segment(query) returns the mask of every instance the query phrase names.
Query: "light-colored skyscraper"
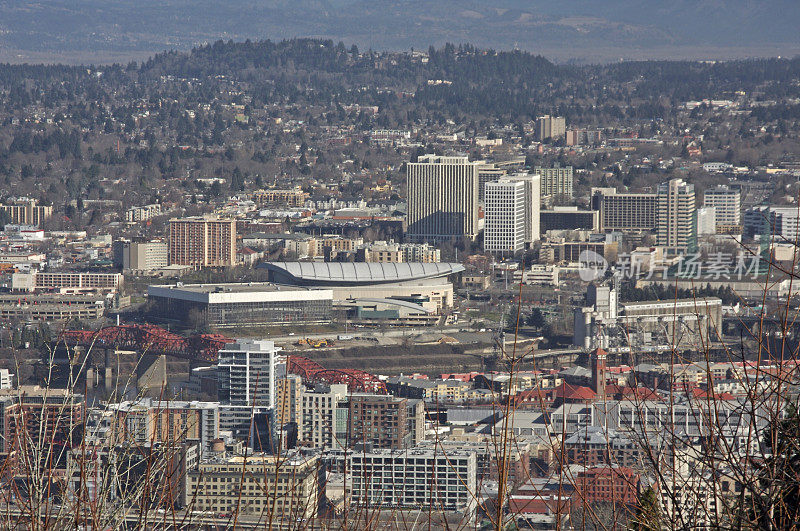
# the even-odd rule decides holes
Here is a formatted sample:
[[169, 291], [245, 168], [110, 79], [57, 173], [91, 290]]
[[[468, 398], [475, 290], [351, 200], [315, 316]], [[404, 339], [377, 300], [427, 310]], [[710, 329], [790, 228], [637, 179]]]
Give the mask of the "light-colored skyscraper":
[[236, 248], [236, 221], [232, 219], [222, 219], [208, 216], [179, 219], [172, 219], [169, 223], [169, 258], [172, 265], [186, 265], [200, 267], [210, 267], [231, 266], [235, 264]]
[[572, 197], [573, 193], [573, 166], [561, 167], [556, 166], [552, 168], [535, 167], [534, 173], [541, 175], [541, 196], [555, 196], [560, 195]]
[[540, 222], [541, 200], [541, 176], [537, 174], [523, 173], [516, 173], [508, 176], [508, 180], [525, 182], [525, 242], [529, 245], [540, 239]]
[[716, 233], [716, 207], [705, 206], [697, 209], [697, 232], [698, 236], [714, 234]]
[[504, 178], [497, 181], [486, 183], [485, 200], [484, 250], [488, 252], [510, 254], [522, 251], [525, 247], [525, 229], [526, 197], [525, 190], [526, 186], [523, 181]]
[[739, 227], [741, 224], [741, 192], [724, 185], [712, 188], [705, 191], [703, 201], [704, 206], [709, 207], [714, 207], [716, 214], [716, 226], [728, 230], [732, 227]]
[[667, 253], [678, 253], [693, 252], [696, 248], [697, 224], [694, 184], [685, 183], [682, 179], [676, 178], [659, 185], [657, 194], [658, 198], [657, 239], [658, 245], [667, 248]]
[[221, 405], [220, 410], [220, 423], [222, 429], [249, 432], [251, 412], [275, 408], [276, 404], [276, 357], [279, 350], [272, 341], [240, 339], [234, 343], [227, 345], [219, 351], [218, 372], [218, 392]]
[[408, 204], [408, 237], [416, 241], [444, 241], [465, 238], [474, 239], [478, 232], [478, 173], [479, 163], [469, 162], [468, 157], [442, 157], [434, 155], [426, 155], [419, 158], [419, 162], [407, 164]]

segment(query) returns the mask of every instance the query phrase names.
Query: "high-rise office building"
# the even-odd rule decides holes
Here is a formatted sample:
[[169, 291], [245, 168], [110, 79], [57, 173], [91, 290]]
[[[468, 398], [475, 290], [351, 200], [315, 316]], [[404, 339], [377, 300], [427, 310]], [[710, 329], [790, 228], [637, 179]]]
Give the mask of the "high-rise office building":
[[539, 174], [541, 179], [541, 196], [556, 196], [560, 195], [572, 197], [573, 193], [573, 166], [561, 167], [556, 166], [552, 168], [535, 167], [534, 173]]
[[488, 182], [496, 181], [507, 174], [507, 169], [498, 167], [495, 163], [483, 162], [479, 164], [478, 172], [479, 186], [479, 201], [484, 201], [485, 185]]
[[566, 130], [566, 125], [565, 118], [546, 115], [538, 118], [536, 124], [537, 138], [540, 142], [551, 138], [557, 138], [564, 137]]
[[697, 228], [696, 207], [694, 185], [685, 182], [681, 179], [675, 178], [658, 186], [657, 245], [667, 248], [668, 252], [675, 253], [693, 252], [696, 247]]
[[468, 157], [442, 157], [434, 155], [427, 155], [419, 158], [418, 162], [407, 164], [408, 204], [408, 238], [417, 241], [442, 241], [466, 238], [474, 239], [478, 232], [478, 173], [479, 163], [469, 162]]
[[488, 252], [513, 254], [525, 250], [525, 183], [521, 181], [513, 181], [509, 179], [502, 179], [498, 181], [486, 183], [485, 202], [484, 250]]
[[249, 434], [252, 412], [275, 408], [276, 404], [276, 357], [279, 350], [272, 341], [240, 339], [234, 343], [227, 345], [219, 351], [218, 372], [218, 393], [220, 401], [220, 424], [222, 429]]
[[169, 223], [169, 260], [172, 265], [186, 265], [200, 267], [210, 267], [231, 266], [235, 264], [236, 248], [236, 223], [234, 219], [222, 219], [208, 216], [179, 219], [172, 219]]
[[541, 176], [537, 174], [523, 173], [515, 173], [508, 176], [508, 179], [512, 181], [519, 181], [525, 183], [525, 242], [529, 245], [540, 239], [540, 222], [541, 200]]
[[592, 209], [599, 212], [599, 231], [617, 231], [626, 232], [649, 231], [656, 227], [657, 209], [657, 194], [645, 194], [619, 193], [613, 188], [592, 188]]
[[732, 189], [727, 186], [722, 185], [709, 189], [704, 192], [703, 205], [706, 207], [714, 207], [716, 226], [727, 230], [731, 227], [739, 227], [741, 224], [741, 194], [740, 190]]

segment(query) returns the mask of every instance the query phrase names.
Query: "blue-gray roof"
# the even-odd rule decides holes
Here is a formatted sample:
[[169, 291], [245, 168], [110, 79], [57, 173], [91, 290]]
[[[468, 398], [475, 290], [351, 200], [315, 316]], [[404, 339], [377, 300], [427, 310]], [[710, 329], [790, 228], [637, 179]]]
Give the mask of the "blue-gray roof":
[[363, 263], [341, 262], [268, 262], [263, 265], [273, 273], [288, 280], [292, 280], [299, 284], [368, 284], [398, 282], [443, 277], [464, 271], [464, 267], [457, 263], [423, 263], [419, 262], [397, 263]]

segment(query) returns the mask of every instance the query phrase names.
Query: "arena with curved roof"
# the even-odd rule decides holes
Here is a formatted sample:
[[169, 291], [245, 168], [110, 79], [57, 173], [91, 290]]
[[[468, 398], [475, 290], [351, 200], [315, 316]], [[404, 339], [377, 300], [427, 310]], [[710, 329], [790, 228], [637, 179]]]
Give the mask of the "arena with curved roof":
[[300, 262], [269, 262], [261, 265], [269, 271], [270, 279], [274, 283], [301, 286], [351, 286], [389, 284], [430, 279], [441, 279], [464, 271], [464, 267], [457, 263], [401, 263]]

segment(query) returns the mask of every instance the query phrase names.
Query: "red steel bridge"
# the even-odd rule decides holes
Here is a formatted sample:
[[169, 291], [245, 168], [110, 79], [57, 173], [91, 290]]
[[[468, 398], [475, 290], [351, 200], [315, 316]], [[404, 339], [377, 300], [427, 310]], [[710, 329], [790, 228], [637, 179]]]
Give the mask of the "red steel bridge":
[[[70, 348], [78, 347], [87, 348], [132, 350], [144, 354], [167, 355], [189, 360], [215, 363], [218, 359], [218, 351], [234, 340], [219, 334], [201, 334], [184, 337], [173, 333], [154, 325], [145, 324], [141, 325], [121, 325], [105, 327], [98, 330], [64, 330], [59, 335], [59, 344], [63, 343]], [[350, 392], [387, 393], [385, 384], [374, 375], [357, 369], [328, 369], [307, 357], [288, 355], [287, 370], [302, 377], [305, 382], [311, 384], [322, 382], [347, 385]]]
[[143, 325], [121, 325], [105, 327], [98, 330], [65, 330], [59, 334], [59, 343], [63, 343], [68, 347], [98, 348], [105, 349], [110, 348], [135, 351], [145, 354], [168, 355], [193, 361], [217, 362], [218, 352], [224, 345], [234, 342], [230, 338], [217, 334], [201, 334], [185, 337], [175, 334], [157, 326], [147, 324]]
[[372, 374], [356, 369], [327, 369], [318, 363], [306, 357], [290, 355], [287, 361], [287, 371], [299, 375], [307, 383], [327, 382], [333, 384], [347, 384], [349, 392], [365, 392], [387, 394], [385, 383]]

